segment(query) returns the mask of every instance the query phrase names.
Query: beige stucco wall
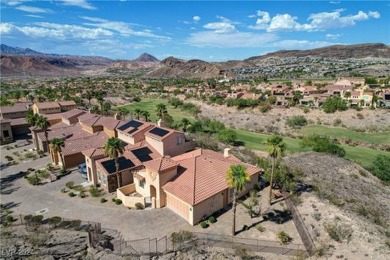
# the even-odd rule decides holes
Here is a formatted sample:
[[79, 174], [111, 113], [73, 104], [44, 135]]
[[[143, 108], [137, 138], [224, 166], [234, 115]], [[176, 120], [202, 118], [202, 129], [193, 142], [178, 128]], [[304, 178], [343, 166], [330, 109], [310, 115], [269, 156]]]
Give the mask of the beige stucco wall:
[[103, 131], [110, 137], [116, 137], [117, 135], [116, 131], [114, 130], [109, 129], [105, 127], [103, 127]]
[[141, 203], [145, 208], [145, 198], [143, 197], [132, 197], [134, 196], [129, 197], [128, 195], [134, 192], [135, 192], [135, 184], [130, 184], [128, 185], [127, 185], [118, 189], [117, 190], [117, 198], [122, 200], [123, 205], [127, 207], [135, 208], [137, 203]]
[[90, 158], [86, 156], [85, 155], [85, 159], [87, 170], [88, 181], [92, 182], [95, 187], [98, 183], [97, 171], [96, 164], [96, 160], [106, 157], [103, 155], [100, 156], [95, 156], [94, 158]]
[[189, 224], [194, 225], [201, 221], [203, 217], [208, 217], [225, 206], [224, 203], [224, 193], [228, 192], [226, 190], [223, 191], [205, 200], [194, 206], [193, 207], [192, 214], [190, 214]]
[[83, 130], [88, 132], [92, 134], [94, 133], [93, 130], [93, 128], [89, 126], [82, 123], [80, 123], [82, 127]]
[[118, 131], [118, 138], [125, 142], [133, 145], [135, 144], [134, 139], [135, 138], [133, 138], [128, 134], [121, 132], [123, 131]]
[[54, 108], [40, 109], [38, 107], [36, 111], [39, 113], [37, 114], [46, 114], [61, 113], [61, 108], [57, 107], [59, 108]]
[[0, 135], [0, 139], [3, 140], [4, 140], [5, 137], [3, 136], [4, 134], [3, 130], [4, 131], [8, 131], [8, 140], [13, 140], [13, 135], [11, 125], [8, 123], [3, 123], [1, 124]]
[[162, 141], [152, 138], [148, 136], [145, 136], [145, 139], [148, 143], [149, 144], [160, 154], [163, 156], [165, 155], [164, 152], [164, 146]]
[[11, 112], [3, 113], [1, 114], [3, 118], [15, 119], [16, 118], [22, 118], [26, 117], [27, 113], [27, 111], [22, 111], [24, 112], [17, 111], [19, 112]]

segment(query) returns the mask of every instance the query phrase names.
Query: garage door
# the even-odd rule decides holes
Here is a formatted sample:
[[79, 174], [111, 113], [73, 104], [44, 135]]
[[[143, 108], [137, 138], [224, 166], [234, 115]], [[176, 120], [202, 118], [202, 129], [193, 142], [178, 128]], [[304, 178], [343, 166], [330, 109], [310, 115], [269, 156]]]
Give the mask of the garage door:
[[167, 195], [167, 207], [169, 208], [177, 214], [179, 215], [187, 221], [189, 221], [189, 206], [179, 200], [168, 194]]

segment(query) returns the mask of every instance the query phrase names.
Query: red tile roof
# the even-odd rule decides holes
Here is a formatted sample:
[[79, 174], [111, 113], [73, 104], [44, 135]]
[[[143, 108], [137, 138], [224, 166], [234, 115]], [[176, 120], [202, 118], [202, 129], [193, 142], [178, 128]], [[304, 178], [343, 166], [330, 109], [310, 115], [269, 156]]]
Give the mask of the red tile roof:
[[60, 101], [57, 103], [61, 106], [76, 106], [76, 105], [75, 101], [71, 100], [72, 101]]
[[93, 148], [96, 148], [104, 146], [104, 145], [108, 139], [108, 135], [101, 131], [91, 136], [87, 136], [82, 138], [72, 139], [65, 140], [63, 149], [62, 150], [63, 155], [68, 155], [80, 153], [83, 151]]
[[[61, 122], [48, 129], [48, 140], [55, 138], [76, 139], [90, 136], [94, 135], [83, 130], [79, 122], [70, 126]], [[44, 132], [39, 132], [37, 135], [40, 140], [45, 140], [45, 136]]]
[[246, 166], [248, 174], [252, 175], [260, 172], [260, 169], [251, 165], [240, 162], [236, 157], [232, 156], [226, 158], [221, 154], [209, 150], [200, 149], [172, 158], [172, 159], [180, 164], [177, 177], [163, 186], [163, 189], [167, 192], [177, 197], [191, 205], [195, 205], [228, 188], [226, 181], [226, 173], [232, 164], [240, 164]]
[[82, 151], [82, 153], [86, 156], [90, 158], [92, 158], [104, 155], [104, 149], [102, 148], [93, 148], [86, 150]]
[[83, 124], [91, 127], [96, 126], [102, 126], [111, 130], [113, 130], [121, 124], [124, 122], [111, 117], [101, 116], [97, 116], [99, 117], [95, 117], [88, 119], [80, 121]]
[[27, 110], [31, 104], [32, 103], [27, 102], [25, 103], [15, 103], [14, 105], [10, 106], [1, 106], [0, 108], [0, 112], [1, 114], [6, 113], [23, 112], [27, 111]]
[[[166, 138], [172, 134], [176, 132], [177, 133], [182, 133], [173, 129], [162, 127], [156, 126], [152, 128], [147, 132], [146, 131], [145, 136], [148, 136], [158, 140], [162, 140]], [[169, 132], [163, 136], [159, 136], [154, 134], [149, 131], [151, 131], [155, 128], [157, 127], [167, 131]]]
[[26, 125], [30, 125], [26, 120], [25, 118], [17, 118], [15, 119], [10, 119], [11, 121], [11, 126], [19, 126]]
[[171, 159], [163, 157], [164, 158], [159, 158], [149, 161], [143, 163], [143, 165], [147, 168], [151, 169], [157, 172], [163, 172], [177, 167], [178, 165], [179, 164]]
[[69, 120], [70, 119], [76, 117], [80, 117], [80, 116], [85, 114], [87, 112], [79, 109], [72, 109], [66, 112], [62, 113], [62, 118], [65, 119]]
[[60, 108], [60, 106], [58, 102], [44, 102], [40, 103], [36, 103], [36, 106], [40, 109], [55, 108]]

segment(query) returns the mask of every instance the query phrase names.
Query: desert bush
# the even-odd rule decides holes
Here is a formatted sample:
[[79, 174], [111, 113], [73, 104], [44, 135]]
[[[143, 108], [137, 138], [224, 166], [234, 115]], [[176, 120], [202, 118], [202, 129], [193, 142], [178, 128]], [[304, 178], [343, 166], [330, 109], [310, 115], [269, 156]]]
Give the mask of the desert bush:
[[334, 126], [338, 126], [342, 124], [342, 120], [338, 118], [334, 120], [333, 124]]
[[209, 226], [207, 222], [206, 221], [202, 221], [201, 223], [200, 221], [200, 226], [204, 229], [208, 227]]
[[235, 131], [231, 129], [225, 129], [227, 130], [223, 130], [218, 133], [217, 137], [219, 141], [228, 144], [235, 144], [237, 140], [237, 135]]
[[41, 223], [44, 217], [42, 216], [44, 215], [34, 215], [36, 216], [32, 216], [31, 220], [33, 220], [31, 221], [38, 224]]
[[144, 205], [143, 204], [138, 202], [138, 203], [135, 204], [135, 206], [137, 210], [141, 210], [144, 209]]
[[304, 113], [306, 114], [310, 112], [310, 109], [308, 107], [304, 107], [303, 110]]
[[100, 202], [103, 203], [107, 202], [107, 199], [103, 198], [102, 199], [101, 197]]
[[74, 197], [77, 195], [73, 192], [69, 192], [68, 195], [70, 197]]
[[312, 148], [313, 151], [322, 153], [326, 153], [336, 155], [340, 157], [344, 157], [346, 153], [343, 147], [342, 147], [338, 145], [327, 136], [322, 136], [314, 134], [306, 137], [301, 141], [300, 146], [304, 148], [308, 147]]
[[43, 171], [39, 171], [38, 175], [40, 175], [38, 176], [44, 179], [46, 179], [50, 177], [50, 173], [45, 170], [41, 170]]
[[64, 185], [69, 189], [73, 189], [74, 185], [74, 182], [72, 181], [68, 182]]
[[324, 223], [324, 227], [327, 232], [331, 238], [338, 242], [349, 241], [350, 241], [353, 231], [351, 227], [343, 223], [338, 219], [335, 220], [331, 222], [326, 222]]
[[68, 189], [67, 191], [67, 187], [66, 189], [65, 187], [61, 189], [61, 193], [67, 193]]
[[216, 223], [217, 221], [217, 220], [214, 216], [210, 216], [208, 219], [210, 223]]
[[15, 159], [11, 156], [7, 155], [5, 157], [8, 161], [12, 161]]
[[46, 232], [32, 232], [28, 237], [28, 241], [34, 246], [43, 246], [50, 237], [50, 235]]
[[267, 229], [265, 227], [260, 224], [258, 224], [254, 227], [260, 232], [263, 232]]
[[80, 198], [85, 198], [86, 196], [86, 195], [84, 191], [80, 191], [78, 195]]
[[297, 116], [292, 116], [287, 119], [286, 122], [287, 126], [289, 126], [291, 128], [301, 128], [303, 126], [307, 125], [307, 121], [305, 117], [301, 115], [295, 115]]
[[364, 118], [363, 114], [359, 113], [356, 114], [358, 115], [356, 115], [358, 119], [364, 119]]
[[92, 186], [89, 190], [90, 195], [93, 197], [98, 197], [100, 196], [100, 192], [102, 192], [97, 188], [93, 187]]
[[71, 221], [70, 222], [70, 227], [75, 229], [79, 228], [81, 224], [81, 220], [73, 220]]
[[234, 255], [239, 257], [239, 259], [246, 260], [247, 260], [251, 259], [251, 255], [247, 252], [250, 251], [246, 248], [240, 247], [236, 247], [234, 253]]
[[245, 231], [249, 230], [249, 227], [247, 225], [243, 225], [242, 230]]
[[118, 205], [122, 204], [122, 200], [118, 199], [116, 199], [115, 204]]
[[48, 219], [48, 224], [55, 227], [62, 221], [62, 218], [58, 216], [55, 216]]
[[282, 231], [280, 231], [277, 235], [280, 240], [282, 244], [287, 244], [291, 242], [292, 240], [292, 239], [286, 232]]
[[41, 182], [41, 180], [37, 174], [33, 174], [32, 176], [27, 176], [26, 178], [29, 183], [29, 184], [34, 185], [39, 185]]
[[259, 107], [260, 112], [265, 113], [271, 110], [272, 108], [273, 107], [269, 104], [267, 103]]
[[321, 213], [315, 212], [312, 214], [312, 216], [316, 221], [320, 221], [321, 219]]
[[194, 238], [194, 234], [192, 232], [188, 231], [180, 231], [178, 232], [174, 232], [172, 233], [170, 238], [174, 247], [178, 245], [179, 245], [179, 249], [181, 247], [183, 243], [190, 241]]
[[374, 160], [373, 165], [371, 170], [372, 174], [381, 180], [385, 182], [390, 182], [390, 156], [384, 155], [377, 155]]

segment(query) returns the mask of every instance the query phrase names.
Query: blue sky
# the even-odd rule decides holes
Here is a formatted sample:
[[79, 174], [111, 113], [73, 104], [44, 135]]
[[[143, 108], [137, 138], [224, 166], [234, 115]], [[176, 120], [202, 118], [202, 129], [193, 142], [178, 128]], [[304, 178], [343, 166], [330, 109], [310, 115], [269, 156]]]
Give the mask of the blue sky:
[[161, 59], [171, 56], [186, 59], [202, 59], [210, 61], [219, 61], [235, 59], [242, 59], [282, 49], [310, 49], [335, 44], [350, 44], [374, 42], [390, 43], [390, 3], [386, 1], [216, 1], [118, 1], [61, 0], [51, 1], [14, 0], [1, 0], [1, 17], [0, 30], [2, 43], [13, 46], [24, 47], [47, 53], [103, 56], [116, 59], [133, 59], [145, 51]]

